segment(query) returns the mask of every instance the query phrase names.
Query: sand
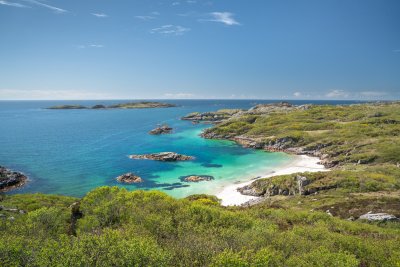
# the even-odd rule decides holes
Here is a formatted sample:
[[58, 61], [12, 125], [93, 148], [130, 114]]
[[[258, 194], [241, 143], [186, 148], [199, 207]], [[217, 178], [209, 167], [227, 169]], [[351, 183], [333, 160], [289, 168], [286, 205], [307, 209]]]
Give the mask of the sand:
[[[279, 167], [272, 173], [270, 172], [266, 174], [262, 175], [257, 175], [263, 178], [273, 177], [273, 176], [290, 174], [300, 172], [311, 172], [328, 171], [329, 169], [325, 168], [323, 164], [319, 164], [320, 160], [319, 158], [302, 155], [297, 155], [292, 162], [284, 166]], [[241, 193], [237, 191], [237, 188], [250, 184], [257, 179], [253, 179], [242, 183], [229, 185], [225, 187], [219, 192], [215, 195], [222, 200], [222, 205], [227, 206], [240, 205], [248, 201], [258, 198], [258, 197], [242, 195]]]

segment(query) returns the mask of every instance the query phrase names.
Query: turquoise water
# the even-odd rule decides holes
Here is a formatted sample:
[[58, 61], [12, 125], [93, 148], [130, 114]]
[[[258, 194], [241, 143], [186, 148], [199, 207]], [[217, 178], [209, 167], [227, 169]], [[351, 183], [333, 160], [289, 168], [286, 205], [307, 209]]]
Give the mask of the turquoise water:
[[[194, 111], [210, 111], [225, 108], [248, 108], [258, 103], [272, 101], [198, 101], [164, 101], [180, 105], [176, 108], [160, 109], [125, 110], [121, 109], [109, 110], [48, 110], [42, 108], [58, 104], [75, 104], [90, 105], [99, 103], [111, 104], [121, 101], [0, 101], [0, 165], [21, 171], [28, 175], [30, 180], [26, 186], [13, 192], [20, 193], [35, 192], [52, 193], [76, 196], [81, 196], [97, 186], [108, 185], [124, 186], [130, 190], [141, 189], [149, 190], [154, 189], [164, 191], [173, 196], [181, 197], [196, 193], [216, 193], [225, 184], [252, 179], [259, 174], [271, 171], [278, 166], [289, 163], [292, 157], [282, 153], [270, 153], [243, 148], [229, 141], [206, 140], [199, 137], [200, 132], [209, 125], [194, 125], [189, 122], [179, 120], [181, 116]], [[129, 159], [127, 155], [134, 154], [149, 153], [171, 151], [197, 157], [194, 161], [172, 163]], [[115, 177], [127, 172], [133, 172], [144, 179], [144, 183], [133, 185], [122, 185], [116, 182]], [[179, 177], [193, 174], [214, 176], [215, 180], [209, 182], [191, 183], [180, 182]], [[174, 133], [169, 135], [153, 136], [146, 133], [161, 123], [167, 123], [175, 129]]]

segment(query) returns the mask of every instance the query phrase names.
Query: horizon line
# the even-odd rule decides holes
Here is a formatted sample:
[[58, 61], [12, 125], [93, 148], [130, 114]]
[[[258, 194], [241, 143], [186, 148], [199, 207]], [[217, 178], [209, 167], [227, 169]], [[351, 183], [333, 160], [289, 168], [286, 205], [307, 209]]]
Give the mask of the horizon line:
[[277, 98], [273, 99], [265, 98], [241, 98], [237, 99], [227, 98], [117, 98], [113, 99], [0, 99], [0, 101], [137, 101], [146, 100], [144, 101], [153, 100], [160, 100], [164, 101], [175, 100], [184, 100], [182, 101], [189, 100], [187, 101], [194, 100], [216, 100], [245, 101], [303, 101], [360, 101], [364, 102], [369, 101], [400, 101], [400, 99], [295, 99], [289, 98], [291, 99]]

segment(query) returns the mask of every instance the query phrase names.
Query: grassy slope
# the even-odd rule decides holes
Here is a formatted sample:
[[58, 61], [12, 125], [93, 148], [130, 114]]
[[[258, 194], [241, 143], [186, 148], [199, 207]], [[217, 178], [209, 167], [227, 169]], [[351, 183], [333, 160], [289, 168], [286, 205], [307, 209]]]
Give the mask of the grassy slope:
[[325, 212], [307, 211], [303, 208], [297, 209], [274, 206], [258, 206], [250, 208], [222, 208], [213, 197], [199, 196], [181, 200], [174, 199], [161, 192], [128, 191], [114, 187], [101, 187], [89, 193], [81, 200], [80, 209], [84, 216], [78, 220], [75, 236], [70, 234], [71, 210], [66, 207], [76, 199], [39, 195], [23, 195], [7, 196], [1, 203], [5, 206], [17, 206], [21, 209], [29, 210], [29, 214], [19, 214], [14, 221], [0, 220], [0, 262], [2, 266], [192, 266], [361, 266], [396, 266], [400, 259], [400, 229], [394, 224], [375, 225], [359, 222], [352, 222], [329, 216]]

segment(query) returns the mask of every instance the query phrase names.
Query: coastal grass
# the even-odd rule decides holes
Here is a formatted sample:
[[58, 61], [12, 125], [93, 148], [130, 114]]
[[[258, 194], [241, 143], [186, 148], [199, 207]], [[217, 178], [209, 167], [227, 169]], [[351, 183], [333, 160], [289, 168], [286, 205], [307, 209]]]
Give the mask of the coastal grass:
[[219, 205], [217, 198], [204, 195], [199, 195], [183, 199], [175, 199], [161, 192], [128, 191], [117, 187], [100, 187], [90, 192], [80, 200], [79, 209], [83, 216], [75, 221], [73, 225], [75, 234], [71, 234], [71, 225], [74, 217], [72, 208], [68, 208], [76, 199], [58, 196], [51, 196], [45, 199], [41, 194], [7, 196], [1, 201], [2, 205], [30, 209], [28, 213], [17, 217], [13, 220], [0, 220], [0, 263], [4, 266], [256, 266], [397, 266], [400, 261], [400, 228], [388, 227], [361, 222], [353, 222], [330, 216], [324, 212], [273, 206], [260, 205], [249, 208], [232, 207], [226, 208]]
[[384, 103], [364, 104], [345, 106], [311, 106], [307, 109], [287, 112], [274, 112], [258, 115], [247, 114], [232, 119], [206, 130], [206, 133], [214, 133], [217, 138], [232, 138], [236, 136], [245, 136], [255, 138], [265, 144], [274, 143], [278, 140], [288, 140], [286, 147], [301, 147], [305, 150], [313, 150], [317, 149], [328, 156], [330, 161], [340, 165], [355, 163], [366, 164], [376, 164], [387, 163], [396, 164], [400, 162], [400, 154], [398, 150], [400, 146], [400, 102]]

